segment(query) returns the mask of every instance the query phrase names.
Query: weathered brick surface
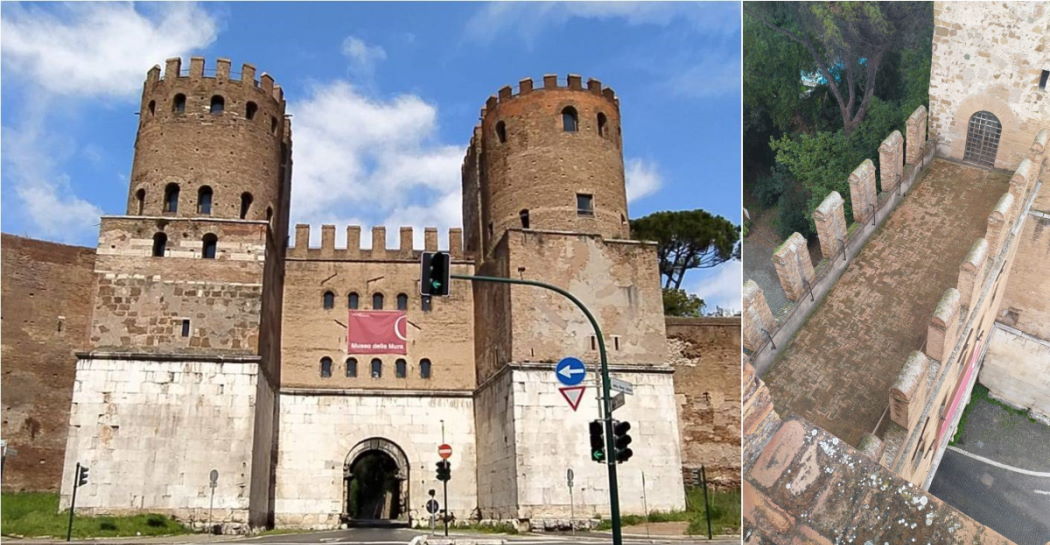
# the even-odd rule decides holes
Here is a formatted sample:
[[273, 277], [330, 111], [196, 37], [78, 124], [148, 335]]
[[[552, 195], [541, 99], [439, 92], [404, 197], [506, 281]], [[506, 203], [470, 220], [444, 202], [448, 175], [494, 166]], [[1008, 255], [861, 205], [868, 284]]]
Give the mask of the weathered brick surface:
[[959, 265], [975, 239], [983, 235], [985, 218], [1007, 185], [1008, 176], [936, 159], [931, 167], [855, 259], [765, 377], [780, 413], [800, 415], [855, 446], [864, 434], [873, 430], [886, 407], [888, 392], [910, 352], [921, 348], [932, 312], [947, 287], [956, 285]]
[[910, 354], [889, 393], [889, 400], [890, 416], [892, 420], [906, 429], [910, 429], [914, 426], [922, 412], [926, 400], [927, 378], [931, 366], [929, 361], [923, 353], [915, 351]]
[[3, 491], [32, 490], [57, 490], [61, 476], [76, 360], [75, 352], [87, 348], [94, 277], [92, 273], [95, 257], [94, 249], [51, 243], [3, 234], [0, 250], [2, 257], [2, 309], [3, 413], [2, 436], [17, 453], [4, 461]]
[[794, 301], [799, 301], [809, 290], [815, 278], [814, 270], [806, 241], [802, 235], [796, 232], [791, 235], [773, 254], [773, 260], [779, 281], [788, 299]]
[[865, 159], [849, 176], [851, 207], [854, 221], [862, 224], [868, 222], [872, 217], [878, 205], [876, 187], [875, 167], [870, 159]]
[[996, 168], [1014, 169], [1027, 154], [1038, 132], [1044, 128], [1050, 113], [1046, 92], [1038, 87], [1041, 71], [1046, 69], [1047, 18], [1045, 5], [1039, 2], [973, 3], [938, 2], [934, 7], [934, 32], [929, 95], [930, 131], [942, 156], [963, 159], [969, 121], [975, 112], [984, 111], [994, 114], [1003, 126], [995, 163]]
[[960, 304], [969, 311], [976, 302], [977, 291], [984, 279], [984, 273], [988, 260], [989, 247], [986, 239], [982, 237], [976, 241], [960, 266], [958, 283], [957, 287], [961, 295]]
[[883, 140], [879, 148], [879, 163], [880, 189], [885, 192], [894, 191], [901, 181], [903, 173], [903, 163], [904, 155], [903, 151], [904, 139], [900, 132], [895, 130]]
[[954, 288], [947, 288], [934, 310], [928, 329], [926, 344], [926, 354], [932, 359], [941, 361], [949, 355], [956, 342], [960, 319], [959, 310], [961, 296], [958, 290]]
[[670, 360], [674, 370], [674, 387], [678, 405], [679, 434], [682, 442], [682, 472], [687, 485], [699, 485], [699, 469], [704, 466], [708, 481], [718, 486], [737, 487], [740, 483], [740, 318], [677, 318], [667, 317], [666, 322]]
[[772, 335], [776, 328], [776, 322], [766, 301], [764, 294], [758, 284], [752, 280], [747, 280], [744, 284], [742, 293], [743, 309], [743, 327], [742, 338], [743, 346], [749, 350], [755, 351], [767, 341], [767, 334]]
[[910, 165], [915, 165], [919, 163], [925, 152], [927, 136], [927, 110], [924, 105], [920, 105], [906, 120], [906, 128], [907, 136], [905, 148], [905, 162]]
[[847, 230], [844, 212], [844, 202], [840, 194], [836, 191], [832, 191], [813, 212], [813, 218], [816, 228], [822, 255], [825, 259], [833, 260], [841, 254], [847, 235]]

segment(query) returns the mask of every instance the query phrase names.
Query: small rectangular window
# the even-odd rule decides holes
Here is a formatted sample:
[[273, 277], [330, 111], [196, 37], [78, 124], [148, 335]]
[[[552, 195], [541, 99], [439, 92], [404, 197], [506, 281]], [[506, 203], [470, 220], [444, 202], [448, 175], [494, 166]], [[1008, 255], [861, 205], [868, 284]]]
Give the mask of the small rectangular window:
[[190, 319], [183, 319], [181, 327], [181, 337], [190, 337]]
[[590, 350], [597, 350], [597, 341], [595, 336], [590, 336]]
[[593, 195], [578, 193], [577, 196], [577, 209], [578, 215], [590, 216], [594, 216], [593, 203]]
[[1047, 87], [1048, 79], [1050, 79], [1050, 70], [1043, 70], [1041, 74], [1040, 82], [1039, 84], [1039, 88], [1045, 90]]
[[615, 336], [613, 337], [614, 345], [614, 350], [619, 352], [620, 348], [620, 340], [619, 336]]

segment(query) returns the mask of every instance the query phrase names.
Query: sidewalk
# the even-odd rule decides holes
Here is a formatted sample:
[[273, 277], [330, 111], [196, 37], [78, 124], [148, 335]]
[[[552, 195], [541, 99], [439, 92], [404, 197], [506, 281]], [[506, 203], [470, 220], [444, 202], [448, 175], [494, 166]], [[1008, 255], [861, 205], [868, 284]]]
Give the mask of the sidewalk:
[[190, 545], [208, 543], [217, 543], [234, 541], [244, 539], [245, 536], [237, 535], [217, 535], [201, 533], [165, 536], [136, 536], [83, 539], [74, 539], [68, 542], [63, 538], [48, 537], [44, 538], [19, 538], [8, 536], [1, 538], [5, 542], [15, 542], [28, 545], [76, 544], [85, 545], [176, 545], [185, 544]]

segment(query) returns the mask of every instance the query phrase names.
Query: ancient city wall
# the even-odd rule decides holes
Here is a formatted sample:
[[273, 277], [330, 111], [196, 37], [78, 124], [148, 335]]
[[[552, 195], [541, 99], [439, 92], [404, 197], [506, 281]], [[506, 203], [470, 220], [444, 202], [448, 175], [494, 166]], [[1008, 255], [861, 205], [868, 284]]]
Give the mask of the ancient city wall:
[[[90, 467], [90, 485], [77, 491], [77, 512], [84, 514], [130, 514], [144, 511], [168, 514], [202, 529], [209, 517], [209, 473], [213, 468], [219, 471], [213, 518], [228, 531], [247, 529], [258, 365], [258, 357], [214, 359], [147, 359], [100, 354], [79, 359], [68, 420], [69, 430], [62, 482], [61, 507], [68, 507], [76, 462]], [[201, 433], [207, 429], [221, 429], [223, 433]]]
[[477, 503], [475, 428], [473, 401], [469, 394], [429, 395], [374, 394], [282, 393], [280, 401], [280, 436], [276, 480], [275, 523], [280, 528], [338, 529], [344, 508], [344, 466], [353, 461], [347, 459], [355, 445], [369, 438], [383, 438], [397, 445], [407, 457], [408, 467], [404, 468], [409, 495], [407, 505], [411, 517], [418, 519], [426, 518], [425, 506], [428, 489], [442, 490], [436, 479], [437, 446], [442, 442], [442, 420], [445, 428], [445, 442], [453, 447], [448, 510], [458, 520], [468, 519]]
[[704, 467], [709, 483], [715, 486], [734, 488], [740, 485], [740, 317], [720, 318], [689, 318], [667, 317], [666, 322], [670, 362], [674, 370], [674, 386], [678, 409], [679, 434], [682, 442], [682, 471], [686, 486], [700, 486], [700, 467]]
[[477, 505], [481, 518], [489, 520], [504, 520], [513, 517], [517, 510], [517, 481], [518, 467], [517, 442], [510, 439], [516, 436], [517, 421], [513, 405], [514, 385], [512, 373], [506, 367], [480, 385], [474, 396], [477, 454]]
[[[1033, 140], [1050, 116], [1046, 89], [1039, 87], [1042, 71], [1047, 70], [1046, 55], [1050, 33], [1046, 6], [1040, 2], [982, 3], [937, 2], [934, 6], [934, 34], [929, 96], [931, 137], [937, 144], [938, 154], [957, 159], [963, 159], [969, 121], [975, 113], [982, 111], [993, 113], [1001, 124], [1001, 136], [995, 162], [996, 168], [1015, 169], [1026, 155]], [[989, 36], [1009, 37], [990, 43]]]
[[2, 302], [3, 422], [2, 435], [11, 450], [4, 462], [3, 491], [39, 490], [54, 491], [59, 488], [68, 424], [68, 415], [75, 373], [76, 351], [87, 349], [92, 303], [95, 253], [93, 249], [52, 243], [3, 234], [0, 250], [2, 258]]
[[[476, 385], [474, 361], [474, 303], [472, 287], [465, 281], [453, 281], [449, 297], [432, 297], [427, 311], [419, 291], [420, 251], [412, 248], [413, 233], [411, 228], [401, 228], [399, 248], [386, 248], [384, 228], [373, 228], [372, 249], [360, 250], [360, 227], [349, 227], [347, 248], [335, 248], [335, 226], [322, 226], [320, 248], [309, 248], [309, 226], [299, 225], [296, 230], [295, 246], [289, 249], [285, 272], [281, 382], [283, 387], [353, 389], [472, 390]], [[356, 296], [357, 309], [374, 309], [374, 296], [381, 295], [383, 310], [396, 310], [399, 296], [407, 298], [408, 338], [407, 355], [370, 355], [349, 353], [347, 343], [347, 321], [352, 294]], [[450, 232], [453, 261], [452, 272], [458, 274], [473, 274], [473, 263], [463, 259], [459, 228]], [[426, 229], [425, 248], [430, 252], [438, 249], [436, 229]], [[321, 377], [321, 359], [332, 358], [332, 377]], [[371, 377], [371, 362], [376, 357], [383, 363], [381, 377]], [[395, 361], [404, 358], [407, 366], [406, 377], [395, 376]], [[431, 360], [431, 378], [421, 376], [420, 361]], [[348, 358], [356, 359], [356, 376], [348, 376]], [[323, 303], [326, 292], [334, 297], [333, 308], [325, 309]]]

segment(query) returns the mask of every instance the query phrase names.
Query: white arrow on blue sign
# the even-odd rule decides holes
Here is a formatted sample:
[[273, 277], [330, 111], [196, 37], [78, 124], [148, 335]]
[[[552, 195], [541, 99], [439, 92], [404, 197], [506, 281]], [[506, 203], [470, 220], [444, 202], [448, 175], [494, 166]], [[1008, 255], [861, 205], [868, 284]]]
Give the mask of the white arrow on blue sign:
[[568, 357], [559, 361], [555, 369], [555, 373], [558, 380], [563, 384], [567, 386], [574, 386], [580, 384], [584, 379], [586, 375], [586, 367], [582, 361], [576, 358]]

